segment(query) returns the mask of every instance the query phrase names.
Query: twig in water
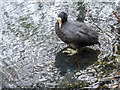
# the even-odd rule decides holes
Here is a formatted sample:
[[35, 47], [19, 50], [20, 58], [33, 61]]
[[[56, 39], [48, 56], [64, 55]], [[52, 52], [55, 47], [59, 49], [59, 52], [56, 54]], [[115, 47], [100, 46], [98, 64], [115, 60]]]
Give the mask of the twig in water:
[[104, 33], [110, 37], [111, 37], [108, 33], [104, 32], [97, 24], [95, 24], [93, 19], [89, 16], [88, 12], [86, 12], [86, 14], [88, 17], [99, 30], [103, 33]]
[[89, 16], [88, 12], [86, 12], [86, 14], [88, 17], [93, 23], [97, 28], [103, 32], [103, 30], [96, 24], [95, 24], [93, 19]]
[[116, 11], [114, 9], [113, 12], [114, 16], [115, 15], [118, 20], [119, 23], [120, 21], [120, 19]]

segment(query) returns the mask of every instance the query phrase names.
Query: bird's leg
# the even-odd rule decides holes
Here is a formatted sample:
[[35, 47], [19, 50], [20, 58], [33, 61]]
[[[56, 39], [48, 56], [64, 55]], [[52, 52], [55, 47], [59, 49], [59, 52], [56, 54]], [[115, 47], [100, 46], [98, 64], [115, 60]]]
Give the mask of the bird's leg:
[[66, 48], [68, 49], [62, 52], [63, 53], [68, 53], [68, 55], [74, 55], [78, 53], [78, 49], [75, 50], [70, 48]]

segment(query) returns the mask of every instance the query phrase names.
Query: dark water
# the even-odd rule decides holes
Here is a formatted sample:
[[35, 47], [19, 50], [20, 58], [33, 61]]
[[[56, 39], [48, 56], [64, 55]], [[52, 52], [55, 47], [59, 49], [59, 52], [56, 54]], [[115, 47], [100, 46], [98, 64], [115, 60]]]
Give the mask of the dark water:
[[[116, 7], [117, 4], [114, 2], [103, 3], [73, 2], [43, 2], [45, 3], [37, 2], [8, 2], [2, 1], [0, 3], [1, 11], [1, 23], [0, 21], [1, 29], [1, 34], [0, 39], [1, 37], [0, 47], [1, 53], [0, 57], [1, 59], [0, 63], [1, 71], [0, 69], [1, 79], [1, 88], [15, 88], [20, 87], [24, 88], [49, 87], [47, 88], [54, 87], [77, 87], [81, 88], [90, 87], [99, 88], [99, 79], [105, 77], [109, 76], [113, 76], [113, 71], [117, 71], [118, 68], [115, 62], [120, 53], [119, 40], [118, 30], [116, 25], [117, 21], [115, 17], [112, 12]], [[67, 49], [67, 45], [60, 40], [55, 33], [54, 26], [57, 19], [57, 14], [62, 11], [66, 11], [68, 14], [69, 20], [73, 20], [84, 21], [87, 25], [92, 27], [96, 31], [100, 34], [99, 38], [100, 46], [98, 45], [91, 46], [83, 50], [77, 55], [70, 56], [66, 53], [63, 54], [62, 51]], [[100, 31], [89, 19], [85, 14], [86, 10], [93, 19], [95, 24], [97, 24], [101, 29]]]

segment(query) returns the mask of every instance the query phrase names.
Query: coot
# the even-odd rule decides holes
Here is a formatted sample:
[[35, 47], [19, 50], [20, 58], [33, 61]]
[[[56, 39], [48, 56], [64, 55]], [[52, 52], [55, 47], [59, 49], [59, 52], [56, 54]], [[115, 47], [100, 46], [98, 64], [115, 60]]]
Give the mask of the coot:
[[68, 21], [68, 17], [67, 13], [63, 12], [62, 11], [59, 15], [58, 13], [58, 19], [55, 25], [55, 29], [56, 33], [61, 40], [72, 47], [73, 48], [78, 50], [82, 47], [89, 46], [95, 44], [99, 43], [98, 42], [98, 33], [96, 31], [92, 30], [92, 28], [87, 26], [85, 23], [76, 21]]

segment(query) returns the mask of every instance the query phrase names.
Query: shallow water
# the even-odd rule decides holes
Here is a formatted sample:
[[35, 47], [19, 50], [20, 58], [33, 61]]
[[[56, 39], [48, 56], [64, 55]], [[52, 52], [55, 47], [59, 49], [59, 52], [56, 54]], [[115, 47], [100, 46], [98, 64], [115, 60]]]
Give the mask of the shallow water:
[[[103, 77], [105, 76], [103, 71], [106, 66], [105, 64], [98, 64], [97, 60], [98, 61], [105, 61], [103, 60], [111, 61], [118, 56], [119, 48], [119, 38], [117, 31], [116, 26], [113, 25], [118, 22], [112, 12], [116, 7], [116, 2], [110, 3], [91, 3], [83, 2], [85, 3], [71, 2], [51, 2], [47, 3], [35, 2], [7, 2], [3, 1], [0, 3], [1, 9], [1, 23], [0, 21], [1, 29], [1, 38], [2, 42], [0, 42], [1, 56], [0, 54], [1, 59], [0, 64], [1, 69], [0, 73], [2, 76], [2, 80], [1, 85], [5, 88], [12, 88], [21, 87], [25, 88], [44, 87], [69, 87], [78, 85], [80, 88], [87, 87], [97, 87], [100, 85], [96, 82], [98, 79], [98, 77]], [[84, 21], [87, 25], [92, 27], [96, 31], [100, 34], [99, 38], [100, 46], [98, 45], [90, 46], [91, 49], [86, 48], [78, 55], [73, 56], [69, 56], [65, 52], [63, 55], [62, 51], [67, 49], [67, 45], [60, 40], [55, 33], [54, 26], [57, 18], [57, 14], [62, 11], [66, 11], [68, 14], [69, 20], [75, 20]], [[90, 20], [84, 13], [87, 11], [93, 19], [95, 24], [97, 24], [101, 29], [100, 31]], [[108, 70], [112, 72], [113, 69], [117, 69], [114, 67], [116, 66], [109, 63], [110, 67]], [[98, 72], [94, 69], [99, 69]], [[107, 68], [106, 71], [107, 72]]]

